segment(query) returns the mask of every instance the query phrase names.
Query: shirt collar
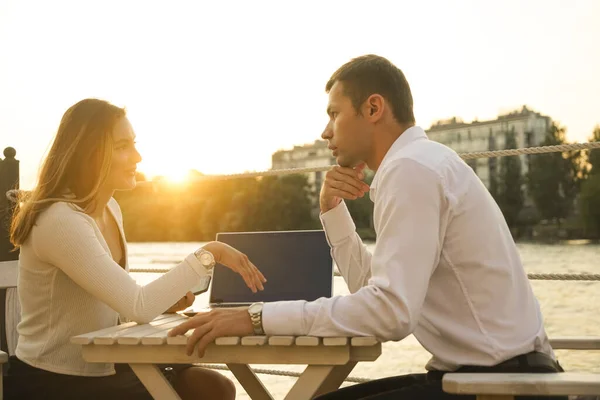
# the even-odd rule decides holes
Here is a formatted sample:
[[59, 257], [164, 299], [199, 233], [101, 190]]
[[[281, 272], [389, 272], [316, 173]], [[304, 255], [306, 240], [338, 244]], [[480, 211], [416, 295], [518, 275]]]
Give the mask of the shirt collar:
[[425, 132], [421, 127], [417, 126], [412, 126], [403, 132], [395, 141], [386, 153], [378, 169], [373, 178], [371, 185], [370, 186], [372, 190], [376, 188], [381, 175], [380, 171], [394, 158], [393, 155], [401, 151], [405, 147], [409, 144], [417, 140], [428, 139], [428, 138]]

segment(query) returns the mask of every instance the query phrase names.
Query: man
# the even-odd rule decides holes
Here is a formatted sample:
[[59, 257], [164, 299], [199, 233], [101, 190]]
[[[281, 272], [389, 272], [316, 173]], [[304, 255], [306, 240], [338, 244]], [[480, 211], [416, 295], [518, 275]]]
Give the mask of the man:
[[[433, 356], [427, 365], [427, 374], [394, 377], [353, 386], [325, 395], [322, 399], [445, 399], [455, 397], [443, 392], [440, 379], [445, 371], [493, 372], [548, 372], [561, 371], [545, 333], [540, 309], [520, 260], [519, 254], [500, 209], [471, 168], [452, 150], [428, 139], [424, 131], [415, 125], [412, 94], [403, 73], [384, 57], [366, 55], [349, 61], [334, 73], [326, 86], [329, 97], [327, 112], [330, 119], [322, 135], [339, 164], [328, 172], [320, 196], [321, 219], [336, 262], [352, 294], [312, 302], [294, 301], [251, 306], [248, 311], [216, 311], [195, 317], [172, 331], [174, 335], [196, 328], [188, 343], [188, 353], [197, 345], [200, 353], [218, 336], [264, 333], [268, 335], [375, 336], [381, 341], [400, 340], [412, 333]], [[378, 240], [372, 255], [368, 252], [358, 236], [344, 201], [363, 196], [368, 190], [374, 205], [374, 224]], [[362, 180], [365, 165], [376, 172], [370, 188]]]

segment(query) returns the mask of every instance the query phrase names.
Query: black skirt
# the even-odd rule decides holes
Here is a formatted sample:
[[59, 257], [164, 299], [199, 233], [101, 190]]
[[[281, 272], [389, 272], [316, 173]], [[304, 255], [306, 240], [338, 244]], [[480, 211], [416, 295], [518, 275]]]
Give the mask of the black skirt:
[[[31, 366], [11, 355], [8, 365], [8, 369], [4, 378], [4, 400], [53, 400], [57, 399], [66, 400], [76, 399], [93, 400], [99, 399], [120, 400], [152, 400], [152, 396], [148, 392], [132, 370], [127, 364], [115, 364], [116, 374], [102, 377], [94, 377], [78, 376], [55, 373]], [[159, 365], [159, 368], [165, 377], [172, 383], [178, 372], [191, 366], [190, 364], [177, 364], [173, 365]]]

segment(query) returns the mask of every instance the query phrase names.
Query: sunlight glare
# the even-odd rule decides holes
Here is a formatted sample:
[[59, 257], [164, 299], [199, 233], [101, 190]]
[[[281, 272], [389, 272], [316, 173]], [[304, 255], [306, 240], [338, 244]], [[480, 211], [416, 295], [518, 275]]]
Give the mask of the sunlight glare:
[[170, 163], [158, 162], [152, 162], [147, 158], [138, 165], [138, 171], [142, 173], [147, 180], [154, 180], [159, 177], [170, 183], [177, 184], [187, 183], [190, 179], [190, 168], [178, 163]]
[[170, 171], [166, 174], [162, 175], [165, 179], [171, 183], [180, 184], [187, 182], [189, 179], [189, 172], [184, 170], [172, 170], [174, 171]]

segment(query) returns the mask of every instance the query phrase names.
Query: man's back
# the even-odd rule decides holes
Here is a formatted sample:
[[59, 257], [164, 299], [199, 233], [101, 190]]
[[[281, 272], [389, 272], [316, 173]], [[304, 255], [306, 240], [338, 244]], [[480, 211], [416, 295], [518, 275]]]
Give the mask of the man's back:
[[[517, 355], [536, 350], [553, 355], [544, 330], [541, 312], [522, 265], [517, 249], [501, 211], [487, 189], [474, 172], [454, 151], [438, 143], [416, 136], [400, 148], [392, 149], [382, 165], [385, 169], [398, 168], [407, 163], [416, 163], [418, 168], [428, 170], [439, 178], [445, 199], [441, 206], [440, 247], [439, 261], [431, 276], [419, 319], [413, 334], [434, 356], [428, 365], [431, 369], [451, 370], [460, 365], [493, 365]], [[379, 170], [384, 181], [387, 170]], [[414, 134], [413, 129], [404, 133]]]

